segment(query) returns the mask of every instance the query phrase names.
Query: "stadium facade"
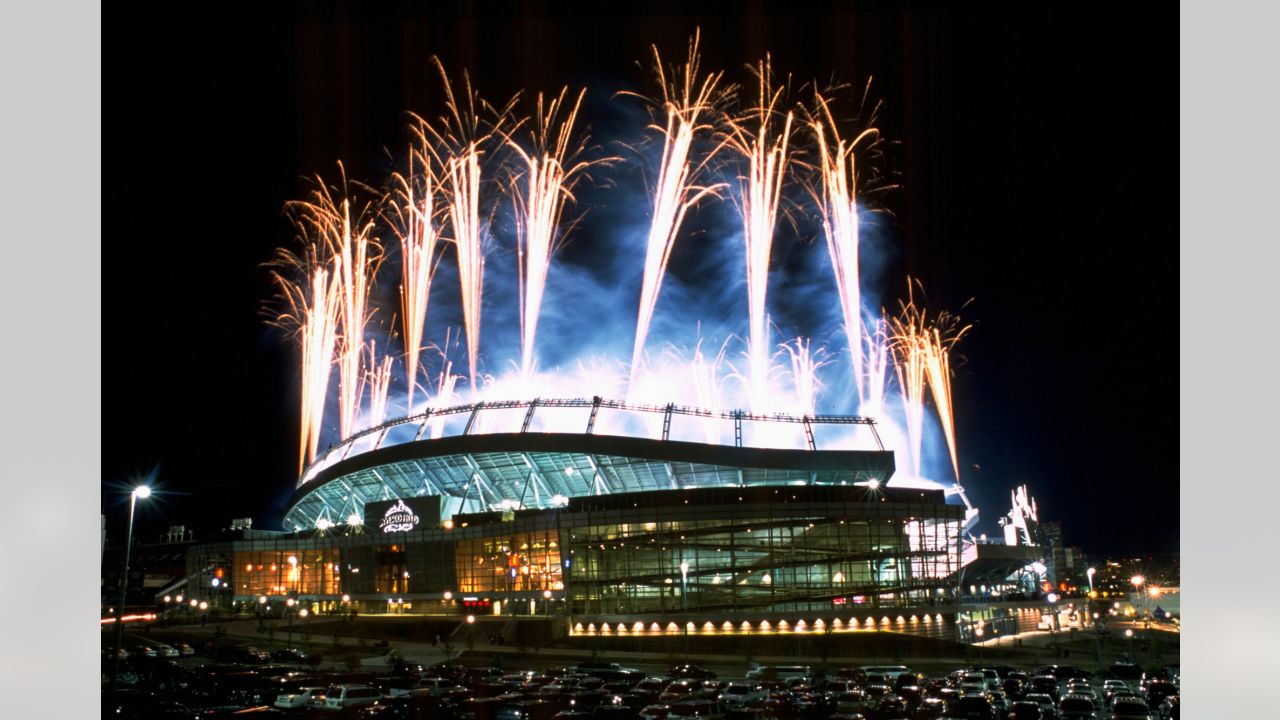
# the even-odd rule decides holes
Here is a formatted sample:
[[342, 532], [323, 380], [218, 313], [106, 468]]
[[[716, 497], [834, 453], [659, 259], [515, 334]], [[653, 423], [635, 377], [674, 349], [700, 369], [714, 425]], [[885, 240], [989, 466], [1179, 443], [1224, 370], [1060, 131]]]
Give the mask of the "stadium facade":
[[[201, 544], [188, 552], [189, 592], [216, 607], [250, 612], [288, 597], [316, 612], [531, 615], [552, 617], [570, 635], [617, 635], [894, 631], [955, 639], [965, 506], [948, 503], [943, 490], [893, 487], [894, 453], [883, 449], [872, 421], [853, 417], [758, 416], [676, 407], [646, 407], [596, 399], [472, 405], [436, 411], [379, 426], [332, 447], [302, 475], [284, 518], [285, 532], [241, 531], [222, 541]], [[826, 445], [855, 446], [861, 439], [868, 449], [824, 449]]]

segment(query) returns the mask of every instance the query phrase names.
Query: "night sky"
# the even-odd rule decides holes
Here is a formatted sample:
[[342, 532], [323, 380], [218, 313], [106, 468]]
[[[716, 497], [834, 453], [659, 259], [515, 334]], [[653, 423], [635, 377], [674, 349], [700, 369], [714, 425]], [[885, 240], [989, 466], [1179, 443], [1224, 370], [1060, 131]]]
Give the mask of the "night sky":
[[[879, 127], [895, 143], [887, 163], [903, 187], [882, 201], [885, 259], [877, 289], [892, 308], [908, 274], [922, 279], [932, 308], [960, 309], [973, 325], [953, 385], [963, 483], [983, 512], [981, 529], [995, 534], [1012, 486], [1028, 483], [1045, 519], [1062, 520], [1066, 543], [1098, 551], [1176, 549], [1179, 535], [1174, 217], [1167, 212], [1177, 154], [1167, 142], [1178, 92], [1170, 48], [1158, 48], [1147, 17], [1130, 8], [1002, 11], [966, 6], [963, 11], [873, 4], [853, 11], [835, 3], [745, 3], [739, 12], [690, 14], [691, 4], [647, 3], [624, 17], [552, 3], [493, 2], [372, 12], [357, 2], [329, 11], [218, 6], [216, 10], [167, 9], [162, 17], [122, 17], [107, 39], [107, 92], [118, 115], [105, 125], [103, 505], [113, 534], [121, 532], [128, 498], [120, 490], [149, 477], [161, 496], [139, 512], [140, 536], [153, 538], [172, 523], [207, 532], [251, 514], [256, 527], [277, 528], [296, 476], [297, 392], [292, 348], [261, 316], [272, 290], [262, 264], [293, 237], [281, 206], [307, 192], [307, 176], [333, 177], [339, 159], [353, 178], [379, 183], [405, 142], [404, 111], [439, 114], [439, 81], [427, 64], [434, 53], [455, 76], [465, 67], [486, 97], [502, 101], [517, 91], [586, 86], [598, 109], [614, 89], [654, 90], [644, 62], [655, 42], [668, 62], [682, 59], [689, 34], [702, 26], [704, 66], [746, 83], [744, 65], [771, 51], [775, 69], [802, 80], [835, 78], [860, 87], [872, 75], [874, 96], [885, 102]], [[593, 242], [590, 216], [567, 251], [589, 260]], [[591, 117], [594, 135], [606, 136], [613, 117]]]

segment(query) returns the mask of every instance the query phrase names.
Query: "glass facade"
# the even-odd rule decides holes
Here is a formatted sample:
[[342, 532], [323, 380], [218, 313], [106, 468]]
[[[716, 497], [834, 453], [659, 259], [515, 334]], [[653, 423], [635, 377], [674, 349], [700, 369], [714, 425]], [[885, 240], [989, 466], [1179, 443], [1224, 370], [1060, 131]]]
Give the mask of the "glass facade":
[[339, 568], [340, 554], [336, 548], [315, 548], [311, 549], [235, 551], [231, 565], [233, 594], [247, 596], [298, 594], [313, 595], [330, 595], [339, 593]]
[[563, 590], [559, 535], [553, 528], [526, 532], [505, 533], [494, 536], [458, 541], [455, 559], [459, 591], [466, 594], [529, 592], [548, 590]]
[[626, 521], [591, 522], [591, 515], [607, 520], [615, 500], [584, 502], [589, 524], [568, 530], [566, 539], [571, 565], [568, 597], [572, 613], [592, 615], [686, 612], [769, 612], [902, 607], [935, 603], [959, 565], [957, 555], [961, 518], [932, 518], [938, 506], [868, 500], [864, 488], [797, 487], [721, 489], [632, 495]]

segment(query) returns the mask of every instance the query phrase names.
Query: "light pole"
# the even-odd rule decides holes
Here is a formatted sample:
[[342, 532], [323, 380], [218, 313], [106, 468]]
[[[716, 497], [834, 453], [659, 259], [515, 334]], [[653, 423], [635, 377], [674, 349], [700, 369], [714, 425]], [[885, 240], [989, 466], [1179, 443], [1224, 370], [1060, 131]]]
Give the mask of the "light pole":
[[679, 566], [681, 571], [682, 579], [682, 594], [683, 620], [682, 625], [684, 637], [684, 649], [685, 663], [688, 664], [688, 619], [687, 596], [687, 574], [689, 567], [687, 560], [682, 560]]
[[110, 683], [110, 696], [114, 704], [116, 694], [119, 660], [122, 645], [123, 631], [123, 612], [126, 596], [132, 531], [136, 502], [140, 498], [144, 499], [149, 497], [151, 493], [150, 487], [146, 485], [140, 485], [131, 492], [130, 501], [130, 507], [123, 563], [123, 571], [120, 584], [120, 598], [116, 608], [114, 634], [115, 646]]
[[293, 609], [296, 605], [296, 601], [292, 596], [286, 599], [286, 611], [289, 617], [288, 622], [288, 638], [287, 647], [292, 651], [292, 631], [293, 619], [295, 612]]
[[1136, 657], [1133, 651], [1133, 639], [1134, 633], [1132, 628], [1126, 628], [1125, 635], [1128, 640], [1130, 660], [1131, 663], [1136, 663]]
[[980, 664], [983, 658], [983, 651], [982, 638], [984, 634], [984, 627], [978, 627], [974, 631], [978, 641]]
[[1129, 578], [1135, 589], [1136, 598], [1134, 603], [1136, 611], [1138, 603], [1142, 597], [1142, 587], [1145, 582], [1145, 577], [1139, 574]]

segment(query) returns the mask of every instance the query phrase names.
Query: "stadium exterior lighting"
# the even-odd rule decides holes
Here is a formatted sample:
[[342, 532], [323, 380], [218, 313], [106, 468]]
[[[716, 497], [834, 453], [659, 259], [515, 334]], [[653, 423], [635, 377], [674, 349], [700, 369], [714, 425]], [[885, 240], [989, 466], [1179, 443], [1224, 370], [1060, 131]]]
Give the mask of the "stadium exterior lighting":
[[152, 492], [148, 485], [139, 485], [133, 489], [130, 495], [130, 505], [122, 573], [120, 583], [120, 600], [115, 609], [114, 635], [115, 645], [110, 684], [110, 696], [113, 703], [116, 695], [120, 651], [122, 646], [123, 630], [123, 616], [128, 580], [128, 572], [134, 517], [137, 500], [149, 498]]

